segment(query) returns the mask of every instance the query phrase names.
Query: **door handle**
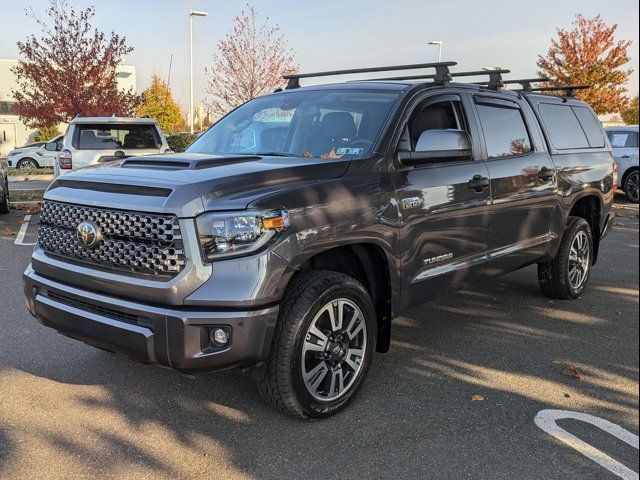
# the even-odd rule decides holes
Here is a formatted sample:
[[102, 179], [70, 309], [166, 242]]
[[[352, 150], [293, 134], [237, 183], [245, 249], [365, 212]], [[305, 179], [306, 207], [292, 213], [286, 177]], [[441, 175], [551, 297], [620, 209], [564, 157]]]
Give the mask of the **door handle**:
[[469, 182], [469, 188], [474, 190], [479, 193], [490, 186], [490, 182], [488, 178], [478, 174], [475, 174]]
[[626, 159], [630, 158], [630, 155], [625, 155], [621, 156], [621, 159]]
[[555, 173], [553, 169], [546, 167], [544, 167], [539, 170], [538, 176], [539, 178], [542, 182], [546, 182], [550, 181], [553, 177]]

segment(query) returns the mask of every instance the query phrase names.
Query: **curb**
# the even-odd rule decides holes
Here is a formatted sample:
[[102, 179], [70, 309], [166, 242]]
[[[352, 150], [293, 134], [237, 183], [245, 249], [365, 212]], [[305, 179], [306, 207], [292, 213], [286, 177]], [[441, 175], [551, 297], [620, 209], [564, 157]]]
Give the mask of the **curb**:
[[55, 179], [53, 174], [48, 174], [46, 175], [41, 175], [19, 176], [8, 176], [8, 181], [11, 182], [38, 181], [47, 181]]

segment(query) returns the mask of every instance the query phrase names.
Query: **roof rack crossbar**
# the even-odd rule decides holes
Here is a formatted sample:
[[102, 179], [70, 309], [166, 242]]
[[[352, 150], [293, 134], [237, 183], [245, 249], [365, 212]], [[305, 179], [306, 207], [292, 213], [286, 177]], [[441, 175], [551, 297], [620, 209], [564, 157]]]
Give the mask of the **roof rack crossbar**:
[[[519, 84], [522, 91], [529, 91], [533, 88], [532, 85], [534, 83], [547, 82], [551, 79], [544, 77], [538, 78], [517, 79], [509, 80], [503, 80], [502, 84], [506, 85]], [[481, 85], [486, 85], [490, 82], [483, 81], [485, 82], [473, 82]]]
[[300, 86], [299, 79], [305, 78], [354, 74], [392, 71], [430, 68], [434, 68], [436, 72], [433, 78], [442, 83], [450, 81], [450, 75], [449, 68], [458, 64], [456, 62], [449, 61], [445, 62], [427, 63], [377, 67], [369, 67], [343, 70], [339, 70], [309, 73], [300, 73], [285, 75], [282, 78], [288, 81], [286, 89], [299, 88]]
[[[450, 77], [454, 78], [461, 77], [489, 75], [490, 80], [486, 82], [475, 82], [479, 84], [485, 84], [493, 88], [497, 88], [501, 87], [503, 82], [501, 76], [503, 74], [510, 73], [511, 70], [501, 69], [499, 70], [487, 70], [463, 72], [450, 72]], [[412, 75], [392, 77], [387, 77], [372, 79], [367, 79], [364, 81], [393, 81], [416, 80], [422, 80], [435, 79], [435, 83], [440, 83], [436, 74], [420, 74], [416, 75]]]
[[523, 89], [517, 91], [535, 92], [558, 91], [566, 91], [566, 97], [570, 98], [575, 97], [575, 90], [584, 90], [592, 87], [589, 85], [575, 85], [573, 86], [551, 87], [541, 87], [531, 88], [527, 90]]

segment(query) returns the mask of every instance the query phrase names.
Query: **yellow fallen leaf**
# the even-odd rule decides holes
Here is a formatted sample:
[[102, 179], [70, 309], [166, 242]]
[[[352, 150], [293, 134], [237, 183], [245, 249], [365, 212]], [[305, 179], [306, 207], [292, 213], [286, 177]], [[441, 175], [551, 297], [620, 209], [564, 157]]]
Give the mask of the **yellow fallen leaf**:
[[563, 369], [563, 375], [573, 377], [580, 379], [581, 378], [581, 374], [576, 368], [572, 367], [567, 367]]
[[12, 230], [8, 227], [5, 227], [4, 229], [4, 233], [9, 236], [15, 236], [18, 234]]
[[481, 395], [477, 394], [473, 394], [471, 397], [471, 401], [473, 402], [482, 401], [484, 400], [484, 397]]

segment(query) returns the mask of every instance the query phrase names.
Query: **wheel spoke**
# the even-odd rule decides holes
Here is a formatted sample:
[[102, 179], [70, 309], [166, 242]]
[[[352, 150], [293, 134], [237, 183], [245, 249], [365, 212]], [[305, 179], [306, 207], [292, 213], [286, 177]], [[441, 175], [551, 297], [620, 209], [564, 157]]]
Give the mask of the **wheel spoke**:
[[329, 316], [332, 329], [333, 332], [337, 332], [342, 329], [342, 325], [343, 313], [342, 314], [343, 306], [343, 302], [337, 301], [339, 302], [333, 302], [327, 309]]
[[327, 365], [323, 360], [318, 365], [308, 372], [304, 372], [303, 375], [304, 380], [308, 388], [312, 392], [316, 392], [319, 386], [323, 381], [328, 373], [329, 369]]
[[349, 349], [345, 358], [346, 363], [355, 373], [362, 363], [364, 354], [364, 349]]
[[364, 320], [357, 311], [352, 318], [348, 328], [346, 332], [350, 340], [353, 340], [364, 328]]
[[578, 269], [579, 268], [575, 267], [570, 270], [570, 272], [569, 279], [572, 286], [576, 287], [576, 279], [579, 273], [578, 274]]
[[[316, 351], [323, 351], [326, 346], [328, 341], [328, 337], [323, 332], [319, 330], [315, 324], [312, 324], [308, 331], [305, 341], [304, 347], [309, 350]], [[317, 341], [311, 337], [316, 337]]]
[[344, 374], [342, 368], [337, 369], [332, 371], [331, 383], [330, 384], [329, 395], [340, 395], [344, 389]]

